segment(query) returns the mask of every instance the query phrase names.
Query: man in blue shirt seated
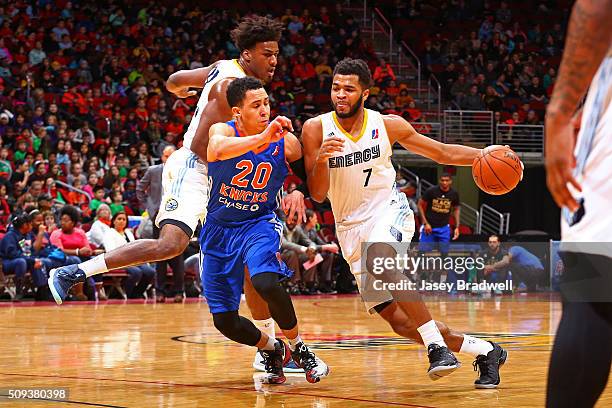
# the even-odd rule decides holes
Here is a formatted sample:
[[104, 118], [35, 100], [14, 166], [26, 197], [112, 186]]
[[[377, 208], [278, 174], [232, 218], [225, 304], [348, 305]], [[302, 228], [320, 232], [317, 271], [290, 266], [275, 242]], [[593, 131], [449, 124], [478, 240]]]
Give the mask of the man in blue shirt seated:
[[502, 259], [490, 265], [485, 266], [484, 271], [486, 275], [494, 271], [509, 269], [512, 273], [513, 279], [514, 286], [521, 282], [525, 283], [528, 292], [536, 291], [537, 283], [544, 277], [544, 268], [542, 263], [539, 258], [522, 247], [514, 245], [510, 247]]

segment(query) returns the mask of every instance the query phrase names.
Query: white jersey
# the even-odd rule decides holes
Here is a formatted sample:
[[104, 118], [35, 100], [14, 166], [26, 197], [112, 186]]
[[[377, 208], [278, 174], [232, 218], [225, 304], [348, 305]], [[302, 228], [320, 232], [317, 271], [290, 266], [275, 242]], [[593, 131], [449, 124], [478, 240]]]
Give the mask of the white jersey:
[[[583, 191], [577, 197], [582, 200], [583, 208], [572, 215], [565, 207], [562, 212], [562, 240], [569, 242], [612, 242], [612, 214], [610, 207], [612, 200], [612, 54], [609, 54], [603, 61], [593, 79], [583, 110], [581, 127], [576, 144], [575, 154], [576, 158], [576, 166], [574, 175], [581, 184]], [[587, 249], [586, 252], [594, 252]]]
[[219, 81], [228, 78], [240, 78], [246, 76], [245, 72], [235, 59], [233, 60], [222, 60], [210, 71], [205, 83], [194, 114], [187, 130], [184, 136], [183, 146], [191, 150], [191, 144], [195, 136], [196, 131], [199, 124], [201, 115], [209, 100], [208, 99], [210, 91], [215, 84]]
[[396, 173], [391, 161], [392, 149], [383, 120], [382, 114], [365, 108], [362, 128], [359, 136], [355, 138], [343, 129], [337, 121], [336, 115], [333, 111], [320, 116], [322, 124], [323, 138], [335, 136], [345, 138], [345, 143], [342, 152], [329, 159], [330, 181], [328, 196], [330, 200], [338, 231], [344, 231], [355, 227], [375, 217], [381, 217], [386, 208], [395, 199], [399, 201], [398, 193], [395, 187]]

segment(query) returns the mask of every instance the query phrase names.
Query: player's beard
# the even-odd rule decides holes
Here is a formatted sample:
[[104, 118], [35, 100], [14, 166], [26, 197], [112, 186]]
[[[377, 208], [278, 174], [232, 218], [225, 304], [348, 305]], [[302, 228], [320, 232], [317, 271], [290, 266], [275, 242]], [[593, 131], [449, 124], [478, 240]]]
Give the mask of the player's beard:
[[341, 118], [343, 119], [352, 117], [356, 115], [360, 108], [362, 104], [363, 100], [363, 96], [362, 94], [356, 104], [352, 107], [348, 113], [339, 113], [337, 110], [336, 105], [334, 105], [334, 109], [337, 117]]

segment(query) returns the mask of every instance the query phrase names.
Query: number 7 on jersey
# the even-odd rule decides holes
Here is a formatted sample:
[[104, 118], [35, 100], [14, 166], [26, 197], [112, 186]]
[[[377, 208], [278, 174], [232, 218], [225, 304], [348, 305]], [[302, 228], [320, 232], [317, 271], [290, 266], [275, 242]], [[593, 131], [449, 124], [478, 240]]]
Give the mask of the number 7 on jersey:
[[372, 168], [368, 168], [363, 170], [363, 173], [367, 173], [367, 175], [364, 183], [364, 187], [366, 187], [368, 186], [370, 177], [372, 172]]

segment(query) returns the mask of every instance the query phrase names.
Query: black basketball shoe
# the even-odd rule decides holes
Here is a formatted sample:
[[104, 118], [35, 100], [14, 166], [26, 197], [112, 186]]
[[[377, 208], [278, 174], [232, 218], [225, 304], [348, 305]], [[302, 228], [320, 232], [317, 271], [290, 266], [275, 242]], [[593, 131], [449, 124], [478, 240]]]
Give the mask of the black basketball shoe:
[[274, 350], [259, 350], [263, 358], [264, 362], [265, 372], [267, 373], [266, 382], [272, 384], [281, 384], [285, 382], [286, 378], [283, 371], [283, 366], [291, 357], [291, 353], [287, 345], [281, 339], [276, 339], [275, 348]]
[[507, 361], [507, 351], [501, 348], [497, 343], [489, 342], [493, 345], [493, 349], [486, 355], [479, 355], [473, 363], [474, 371], [479, 371], [480, 373], [479, 377], [475, 382], [475, 387], [478, 388], [488, 389], [495, 388], [500, 384], [500, 378], [499, 369]]
[[313, 383], [319, 382], [321, 378], [327, 376], [329, 373], [329, 367], [320, 359], [315, 356], [303, 342], [297, 343], [294, 351], [292, 351], [292, 357], [298, 366], [303, 368], [308, 382]]
[[430, 366], [428, 370], [428, 374], [431, 380], [435, 381], [451, 373], [461, 366], [461, 364], [450, 350], [445, 346], [441, 346], [435, 343], [431, 343], [428, 347], [428, 355]]

